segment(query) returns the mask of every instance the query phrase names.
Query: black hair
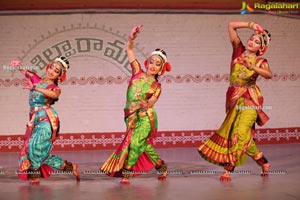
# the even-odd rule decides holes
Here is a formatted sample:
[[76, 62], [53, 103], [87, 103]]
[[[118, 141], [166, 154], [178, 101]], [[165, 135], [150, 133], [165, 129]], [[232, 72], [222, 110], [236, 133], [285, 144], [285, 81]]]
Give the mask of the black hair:
[[61, 56], [60, 59], [63, 60], [67, 65], [69, 69], [69, 62], [67, 58], [63, 56]]
[[165, 51], [162, 49], [159, 48], [155, 49], [155, 51], [159, 51], [167, 57], [167, 55]]

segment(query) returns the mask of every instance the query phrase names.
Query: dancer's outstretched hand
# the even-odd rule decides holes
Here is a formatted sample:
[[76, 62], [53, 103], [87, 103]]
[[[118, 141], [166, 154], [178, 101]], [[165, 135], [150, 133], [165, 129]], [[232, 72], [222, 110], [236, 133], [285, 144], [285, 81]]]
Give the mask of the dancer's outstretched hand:
[[130, 34], [129, 37], [130, 40], [135, 40], [137, 36], [138, 33], [140, 33], [140, 31], [143, 25], [140, 25], [136, 26], [132, 29]]
[[10, 65], [14, 67], [15, 69], [20, 71], [20, 72], [24, 73], [26, 71], [22, 68], [22, 64], [21, 61], [17, 60], [12, 60], [10, 63]]
[[10, 65], [14, 67], [18, 67], [22, 65], [21, 63], [22, 62], [18, 60], [14, 60], [10, 62]]

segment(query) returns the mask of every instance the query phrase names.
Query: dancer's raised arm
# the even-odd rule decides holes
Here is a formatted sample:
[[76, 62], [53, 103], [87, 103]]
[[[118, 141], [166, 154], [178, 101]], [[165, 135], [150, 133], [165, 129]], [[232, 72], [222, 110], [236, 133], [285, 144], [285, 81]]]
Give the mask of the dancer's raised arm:
[[143, 25], [139, 25], [135, 27], [134, 27], [131, 32], [128, 39], [127, 46], [127, 53], [130, 64], [131, 63], [136, 59], [134, 53], [133, 49], [134, 47], [134, 41], [136, 38], [138, 33], [140, 33], [140, 31]]
[[228, 28], [230, 41], [231, 42], [233, 46], [237, 46], [240, 42], [240, 39], [237, 32], [237, 29], [242, 28], [247, 28], [252, 29], [258, 32], [258, 33], [262, 33], [264, 31], [262, 27], [258, 24], [254, 22], [231, 22], [228, 24]]

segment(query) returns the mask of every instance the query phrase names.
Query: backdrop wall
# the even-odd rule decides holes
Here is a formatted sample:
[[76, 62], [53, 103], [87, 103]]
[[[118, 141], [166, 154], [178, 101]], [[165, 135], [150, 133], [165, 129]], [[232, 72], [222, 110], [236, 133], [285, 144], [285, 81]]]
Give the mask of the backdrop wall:
[[[227, 26], [229, 21], [255, 21], [270, 31], [273, 39], [265, 56], [268, 60], [274, 76], [271, 80], [260, 79], [258, 83], [265, 98], [265, 104], [269, 109], [265, 110], [271, 119], [257, 135], [261, 140], [299, 142], [300, 84], [299, 56], [300, 48], [299, 34], [300, 20], [262, 14], [240, 15], [184, 14], [125, 14], [75, 14], [43, 15], [18, 15], [0, 16], [0, 109], [0, 147], [3, 151], [19, 149], [22, 144], [22, 137], [28, 117], [28, 90], [22, 90], [22, 74], [9, 67], [11, 60], [20, 59], [28, 69], [36, 70], [38, 74], [44, 75], [46, 63], [61, 55], [68, 57], [71, 64], [67, 81], [61, 85], [62, 94], [58, 102], [54, 105], [59, 114], [61, 122], [61, 136], [57, 143], [60, 148], [79, 148], [83, 149], [106, 148], [119, 142], [124, 136], [125, 125], [123, 119], [123, 109], [130, 70], [125, 52], [125, 46], [128, 35], [133, 26], [140, 24], [145, 25], [136, 41], [135, 55], [141, 63], [156, 48], [164, 48], [174, 69], [161, 78], [162, 88], [162, 95], [155, 106], [158, 112], [160, 133], [157, 142], [164, 146], [197, 145], [209, 136], [213, 130], [218, 129], [225, 117], [225, 93], [228, 87], [229, 67], [232, 50], [228, 37]], [[249, 29], [239, 30], [241, 38], [245, 42], [252, 33]]]

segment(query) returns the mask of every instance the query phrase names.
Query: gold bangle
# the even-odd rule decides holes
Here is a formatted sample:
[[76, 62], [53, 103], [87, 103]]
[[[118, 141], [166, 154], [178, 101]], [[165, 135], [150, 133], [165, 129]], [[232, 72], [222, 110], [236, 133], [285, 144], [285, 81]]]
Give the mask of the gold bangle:
[[253, 29], [253, 27], [255, 23], [253, 22], [248, 22], [248, 28]]

